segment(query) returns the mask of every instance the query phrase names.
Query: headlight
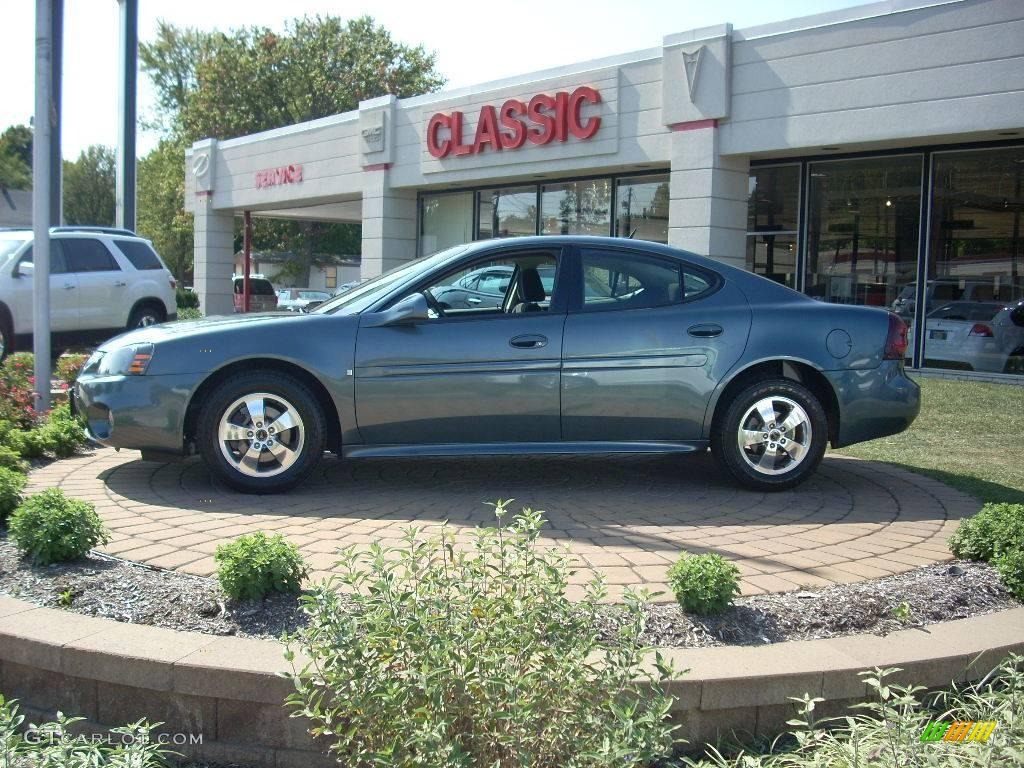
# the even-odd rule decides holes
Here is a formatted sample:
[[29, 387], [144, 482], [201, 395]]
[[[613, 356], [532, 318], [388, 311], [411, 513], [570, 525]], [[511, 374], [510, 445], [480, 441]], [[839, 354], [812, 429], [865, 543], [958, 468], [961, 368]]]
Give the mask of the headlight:
[[96, 371], [98, 375], [144, 375], [152, 359], [153, 351], [153, 344], [136, 344], [118, 348], [102, 355], [98, 361]]

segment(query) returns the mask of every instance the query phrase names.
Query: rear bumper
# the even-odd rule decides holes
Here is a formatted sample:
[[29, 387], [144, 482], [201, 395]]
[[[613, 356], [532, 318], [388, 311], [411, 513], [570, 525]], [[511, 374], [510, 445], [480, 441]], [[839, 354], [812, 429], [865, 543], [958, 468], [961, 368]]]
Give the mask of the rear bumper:
[[825, 372], [832, 385], [837, 397], [839, 408], [839, 427], [834, 447], [839, 447], [899, 433], [908, 428], [920, 411], [920, 387], [906, 375], [903, 365], [896, 361], [884, 361], [878, 368], [869, 370], [852, 370]]
[[185, 413], [195, 382], [195, 375], [147, 376], [119, 376], [85, 377], [76, 382], [71, 392], [71, 404], [73, 411], [86, 419], [88, 438], [106, 446], [183, 455], [184, 451], [183, 430]]

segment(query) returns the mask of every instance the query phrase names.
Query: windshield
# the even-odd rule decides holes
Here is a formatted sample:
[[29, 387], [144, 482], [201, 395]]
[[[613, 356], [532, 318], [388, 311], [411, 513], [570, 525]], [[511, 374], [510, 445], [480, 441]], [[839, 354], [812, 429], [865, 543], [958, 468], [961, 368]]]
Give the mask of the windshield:
[[413, 261], [395, 268], [323, 303], [313, 310], [312, 314], [334, 314], [349, 315], [361, 312], [383, 297], [392, 289], [421, 273], [429, 270], [464, 252], [468, 246], [459, 245], [426, 257], [422, 257]]
[[0, 261], [6, 258], [26, 242], [28, 238], [22, 237], [18, 238], [14, 237], [0, 239]]

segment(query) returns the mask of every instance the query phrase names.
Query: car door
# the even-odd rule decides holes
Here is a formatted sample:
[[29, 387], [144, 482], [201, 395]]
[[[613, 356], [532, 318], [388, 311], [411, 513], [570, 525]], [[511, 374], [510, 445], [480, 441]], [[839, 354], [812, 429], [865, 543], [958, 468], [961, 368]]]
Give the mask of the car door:
[[407, 325], [369, 327], [373, 316], [363, 315], [358, 333], [355, 358], [355, 389], [357, 422], [362, 439], [369, 444], [406, 444], [552, 442], [560, 439], [559, 385], [565, 301], [553, 285], [554, 297], [545, 296], [552, 306], [529, 311], [522, 295], [525, 272], [541, 266], [553, 267], [561, 260], [559, 249], [535, 249], [511, 252], [503, 248], [498, 255], [477, 257], [416, 287], [430, 295], [436, 307], [440, 305], [431, 291], [454, 285], [467, 271], [484, 266], [511, 266], [513, 275], [502, 307], [451, 308], [435, 318]]
[[[79, 302], [76, 276], [68, 272], [60, 240], [52, 238], [50, 258], [50, 304], [51, 332], [73, 331], [79, 327]], [[15, 334], [31, 334], [33, 327], [33, 253], [31, 245], [19, 259], [13, 271], [11, 284]]]
[[131, 309], [128, 293], [128, 284], [126, 274], [103, 242], [94, 238], [66, 237], [62, 242], [68, 270], [77, 277], [78, 284], [80, 329], [85, 330], [120, 328], [125, 326]]
[[562, 438], [568, 441], [684, 441], [701, 439], [705, 409], [718, 380], [738, 360], [747, 342], [751, 313], [743, 295], [714, 272], [681, 262], [672, 257], [611, 246], [578, 249], [574, 293], [563, 339]]

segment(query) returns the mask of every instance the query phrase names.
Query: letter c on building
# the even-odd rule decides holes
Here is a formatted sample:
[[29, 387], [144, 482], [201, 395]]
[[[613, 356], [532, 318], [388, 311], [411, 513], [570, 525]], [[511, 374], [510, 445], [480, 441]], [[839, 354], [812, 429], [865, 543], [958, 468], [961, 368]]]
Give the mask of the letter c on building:
[[581, 120], [581, 108], [584, 103], [597, 104], [601, 102], [600, 93], [595, 89], [588, 86], [582, 86], [575, 89], [569, 97], [568, 112], [568, 126], [572, 135], [580, 139], [589, 139], [597, 132], [601, 123], [601, 118], [596, 116], [592, 117], [585, 121]]
[[450, 139], [445, 139], [438, 142], [438, 129], [442, 127], [451, 129], [451, 117], [442, 113], [436, 113], [431, 117], [427, 127], [427, 147], [430, 154], [436, 158], [443, 158], [449, 154], [451, 147], [451, 143]]

